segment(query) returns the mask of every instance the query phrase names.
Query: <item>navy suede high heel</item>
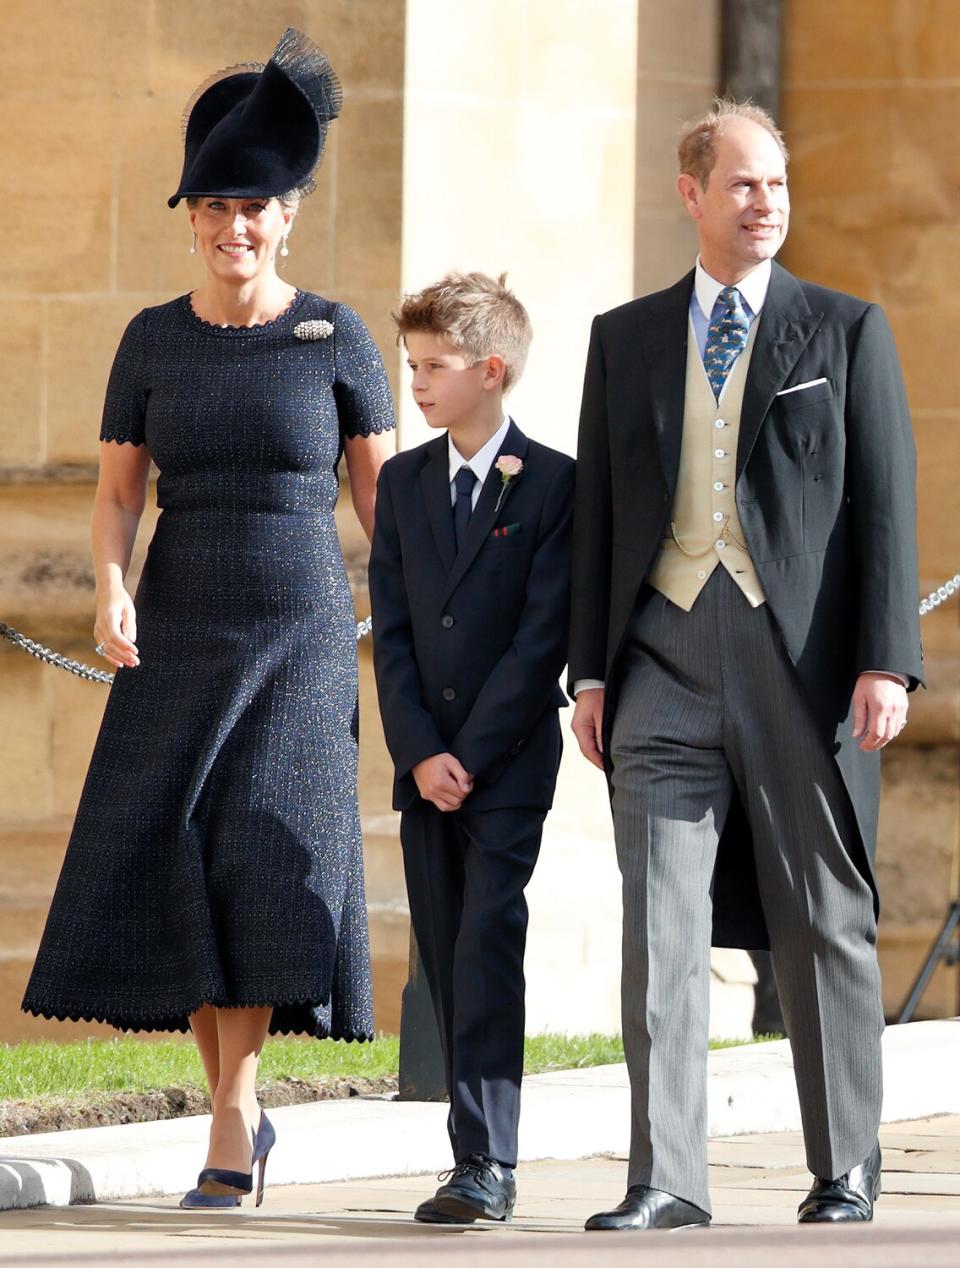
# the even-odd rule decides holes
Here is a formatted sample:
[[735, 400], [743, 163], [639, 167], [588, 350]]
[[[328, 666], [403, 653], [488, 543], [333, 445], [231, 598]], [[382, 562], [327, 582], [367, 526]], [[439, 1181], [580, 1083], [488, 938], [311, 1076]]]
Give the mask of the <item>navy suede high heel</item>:
[[266, 1159], [276, 1140], [276, 1134], [272, 1124], [263, 1111], [254, 1139], [250, 1174], [227, 1169], [217, 1168], [205, 1168], [200, 1172], [196, 1188], [184, 1195], [179, 1205], [186, 1209], [226, 1209], [240, 1206], [242, 1196], [253, 1192], [253, 1167], [260, 1163], [255, 1206], [260, 1207], [263, 1199]]
[[263, 1202], [265, 1168], [268, 1155], [276, 1141], [276, 1132], [266, 1114], [262, 1112], [260, 1123], [254, 1141], [254, 1150], [252, 1160], [252, 1168], [259, 1163], [259, 1168], [255, 1206], [259, 1207]]
[[236, 1194], [210, 1194], [202, 1192], [198, 1187], [187, 1192], [180, 1201], [179, 1206], [185, 1209], [235, 1209], [241, 1205], [241, 1197]]

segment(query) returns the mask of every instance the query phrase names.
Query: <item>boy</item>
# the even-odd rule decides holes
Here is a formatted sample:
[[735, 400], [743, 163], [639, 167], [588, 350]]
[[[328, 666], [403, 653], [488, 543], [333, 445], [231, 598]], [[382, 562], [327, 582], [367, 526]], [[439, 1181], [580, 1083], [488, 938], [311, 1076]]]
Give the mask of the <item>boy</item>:
[[401, 811], [401, 839], [411, 918], [440, 1030], [450, 1108], [448, 1124], [455, 1164], [449, 1180], [414, 1213], [420, 1222], [458, 1223], [512, 1218], [524, 1032], [524, 949], [528, 914], [523, 892], [536, 862], [544, 819], [552, 801], [561, 749], [558, 708], [566, 703], [557, 681], [566, 660], [573, 460], [527, 438], [503, 412], [502, 399], [522, 373], [532, 334], [527, 312], [499, 278], [456, 273], [404, 300], [394, 317], [413, 373], [412, 394], [427, 423], [447, 433], [387, 461], [380, 475], [370, 573], [375, 669], [385, 735], [396, 769], [393, 806]]

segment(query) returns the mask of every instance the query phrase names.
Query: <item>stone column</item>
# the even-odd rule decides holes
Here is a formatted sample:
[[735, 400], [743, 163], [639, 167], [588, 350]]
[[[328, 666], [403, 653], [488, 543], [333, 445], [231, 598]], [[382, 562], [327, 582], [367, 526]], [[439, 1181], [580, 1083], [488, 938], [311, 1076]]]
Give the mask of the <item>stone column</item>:
[[[629, 299], [633, 294], [637, 12], [636, 0], [599, 0], [587, 10], [569, 0], [492, 0], [482, 5], [451, 5], [440, 0], [407, 0], [402, 277], [404, 289], [417, 289], [451, 268], [503, 272], [531, 314], [535, 335], [527, 371], [507, 407], [532, 438], [575, 453], [579, 402], [590, 324], [594, 314]], [[619, 879], [614, 860], [604, 779], [569, 745], [562, 764], [556, 807], [549, 818], [541, 858], [529, 891], [531, 923], [527, 963], [528, 1030], [619, 1030]], [[409, 379], [404, 368], [400, 399], [401, 445], [408, 448], [430, 435], [409, 400]]]

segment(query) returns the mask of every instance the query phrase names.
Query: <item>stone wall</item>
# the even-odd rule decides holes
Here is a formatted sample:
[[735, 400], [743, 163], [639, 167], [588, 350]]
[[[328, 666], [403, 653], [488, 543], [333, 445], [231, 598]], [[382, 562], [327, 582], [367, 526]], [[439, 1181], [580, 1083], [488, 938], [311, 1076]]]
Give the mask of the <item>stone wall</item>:
[[[920, 571], [924, 592], [960, 570], [960, 360], [954, 350], [958, 314], [957, 216], [960, 156], [955, 140], [960, 64], [960, 28], [951, 0], [786, 0], [782, 119], [791, 149], [792, 225], [782, 260], [798, 274], [881, 303], [890, 317], [905, 373], [918, 449]], [[895, 1011], [944, 916], [960, 845], [960, 605], [954, 601], [922, 621], [929, 689], [913, 698], [908, 732], [886, 755], [878, 867], [885, 906], [880, 929], [887, 1007]], [[958, 1012], [958, 970], [940, 971], [924, 1002], [924, 1016]]]
[[641, 0], [638, 4], [634, 280], [634, 293], [640, 295], [671, 285], [691, 267], [697, 251], [696, 230], [674, 189], [677, 172], [676, 142], [682, 123], [708, 110], [718, 87], [720, 69], [721, 0], [673, 0], [666, 5], [653, 0]]

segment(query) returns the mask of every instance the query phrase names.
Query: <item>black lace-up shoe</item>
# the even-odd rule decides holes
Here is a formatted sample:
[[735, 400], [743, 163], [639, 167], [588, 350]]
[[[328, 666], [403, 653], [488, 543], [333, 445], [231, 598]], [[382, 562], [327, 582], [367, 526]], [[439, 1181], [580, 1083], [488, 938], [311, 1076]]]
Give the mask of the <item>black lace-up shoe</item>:
[[878, 1143], [867, 1159], [846, 1174], [830, 1181], [818, 1177], [798, 1210], [798, 1223], [822, 1222], [872, 1222], [874, 1204], [881, 1192], [881, 1151]]
[[419, 1204], [414, 1214], [414, 1218], [417, 1222], [434, 1224], [451, 1225], [468, 1225], [475, 1222], [475, 1217], [460, 1218], [444, 1214], [437, 1208], [434, 1198], [429, 1198]]
[[601, 1212], [589, 1218], [584, 1226], [587, 1231], [624, 1231], [662, 1229], [673, 1230], [709, 1226], [711, 1216], [699, 1207], [667, 1193], [641, 1184], [630, 1188], [622, 1202], [613, 1211]]
[[482, 1219], [506, 1222], [511, 1221], [516, 1199], [516, 1185], [512, 1176], [506, 1177], [499, 1163], [480, 1154], [473, 1154], [453, 1168], [445, 1182], [437, 1191], [434, 1200], [435, 1207], [443, 1214], [469, 1220]]

